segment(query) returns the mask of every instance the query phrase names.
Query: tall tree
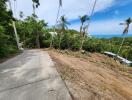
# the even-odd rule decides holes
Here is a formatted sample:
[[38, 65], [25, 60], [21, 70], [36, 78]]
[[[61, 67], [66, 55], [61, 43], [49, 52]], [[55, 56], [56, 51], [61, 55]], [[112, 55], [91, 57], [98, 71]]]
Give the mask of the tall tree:
[[[34, 18], [37, 18], [36, 12], [35, 11], [37, 7], [38, 9], [39, 4], [40, 6], [39, 0], [32, 0], [33, 4], [33, 14]], [[38, 29], [36, 29], [36, 44], [39, 49], [40, 47], [40, 34], [38, 33]], [[36, 25], [36, 27], [37, 27], [37, 26]]]
[[82, 50], [83, 45], [85, 37], [84, 33], [86, 32], [87, 27], [88, 26], [84, 24], [91, 19], [89, 17], [88, 15], [85, 15], [83, 16], [78, 17], [80, 18], [81, 25], [80, 28], [80, 35], [82, 36], [81, 47], [80, 45], [80, 50]]
[[0, 0], [0, 57], [2, 57], [6, 55], [12, 51], [16, 49], [16, 43], [14, 37], [13, 31], [12, 20], [14, 20], [13, 16], [12, 11], [7, 9], [7, 5], [6, 4], [7, 0]]
[[[47, 25], [47, 23], [43, 20], [35, 20], [37, 19], [32, 16], [28, 17], [24, 20], [23, 26], [25, 27], [24, 33], [25, 31], [26, 34], [26, 42], [27, 40], [26, 45], [28, 43], [29, 45], [29, 43], [34, 47], [36, 47], [36, 33], [39, 34], [39, 40], [40, 38], [39, 43], [40, 43], [41, 38], [43, 34], [42, 33], [44, 32], [42, 32], [45, 28]], [[22, 28], [22, 25], [21, 26]]]
[[123, 38], [119, 49], [117, 54], [118, 56], [120, 52], [124, 43], [126, 35], [128, 34], [130, 24], [132, 23], [132, 19], [130, 18], [128, 18], [124, 23], [120, 23], [120, 25], [125, 25], [125, 28], [123, 32]]
[[81, 24], [80, 29], [80, 33], [82, 36], [82, 32], [85, 21], [86, 23], [89, 19], [89, 16], [87, 15], [83, 15], [85, 16], [81, 16], [79, 17]]
[[63, 33], [64, 34], [66, 29], [68, 29], [67, 25], [71, 25], [70, 24], [67, 20], [64, 15], [62, 16], [61, 17], [59, 23], [59, 28], [61, 29], [60, 34], [59, 49], [60, 47], [61, 43], [61, 39]]
[[[57, 14], [56, 19], [56, 20], [54, 28], [54, 34], [56, 30], [55, 27], [58, 21], [60, 10], [60, 9], [62, 6], [62, 0], [59, 0], [59, 5]], [[52, 48], [53, 38], [53, 36], [52, 36], [50, 44], [50, 48]]]

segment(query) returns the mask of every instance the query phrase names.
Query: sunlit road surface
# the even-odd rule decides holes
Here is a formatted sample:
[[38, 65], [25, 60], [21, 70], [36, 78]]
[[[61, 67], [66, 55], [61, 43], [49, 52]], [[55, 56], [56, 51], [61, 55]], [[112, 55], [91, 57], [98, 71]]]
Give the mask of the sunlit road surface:
[[5, 62], [1, 64], [0, 65], [0, 100], [71, 100], [71, 98], [67, 89], [60, 77], [50, 57], [46, 51], [38, 50], [26, 50], [25, 52], [20, 55]]

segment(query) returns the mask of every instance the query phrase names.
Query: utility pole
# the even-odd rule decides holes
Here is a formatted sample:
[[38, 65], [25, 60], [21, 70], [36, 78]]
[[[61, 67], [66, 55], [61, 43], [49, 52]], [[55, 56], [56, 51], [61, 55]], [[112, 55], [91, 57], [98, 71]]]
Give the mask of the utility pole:
[[[12, 20], [12, 22], [13, 26], [16, 39], [18, 49], [20, 50], [20, 47], [19, 40], [16, 27], [15, 23], [16, 22]], [[13, 13], [12, 9], [11, 2], [12, 1], [8, 0], [10, 9], [12, 12]]]

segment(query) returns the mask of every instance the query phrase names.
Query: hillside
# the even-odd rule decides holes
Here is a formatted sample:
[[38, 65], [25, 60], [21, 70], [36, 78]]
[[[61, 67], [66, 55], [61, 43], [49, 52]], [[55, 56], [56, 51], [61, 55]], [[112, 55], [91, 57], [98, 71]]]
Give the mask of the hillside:
[[80, 54], [79, 52], [63, 51], [50, 50], [49, 52], [57, 67], [57, 69], [60, 74], [62, 78], [65, 82], [73, 98], [73, 100], [131, 100], [132, 98], [132, 84], [131, 86], [132, 80], [132, 68], [121, 64], [106, 56], [98, 53], [92, 53]]

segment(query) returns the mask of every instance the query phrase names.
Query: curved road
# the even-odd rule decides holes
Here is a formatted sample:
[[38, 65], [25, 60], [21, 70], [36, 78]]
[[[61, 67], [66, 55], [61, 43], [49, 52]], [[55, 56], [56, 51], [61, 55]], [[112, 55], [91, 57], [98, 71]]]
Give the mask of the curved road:
[[1, 64], [0, 65], [0, 100], [71, 100], [71, 98], [67, 89], [56, 70], [52, 61], [50, 57], [46, 51], [38, 50], [26, 50], [25, 52], [20, 55], [5, 62]]

